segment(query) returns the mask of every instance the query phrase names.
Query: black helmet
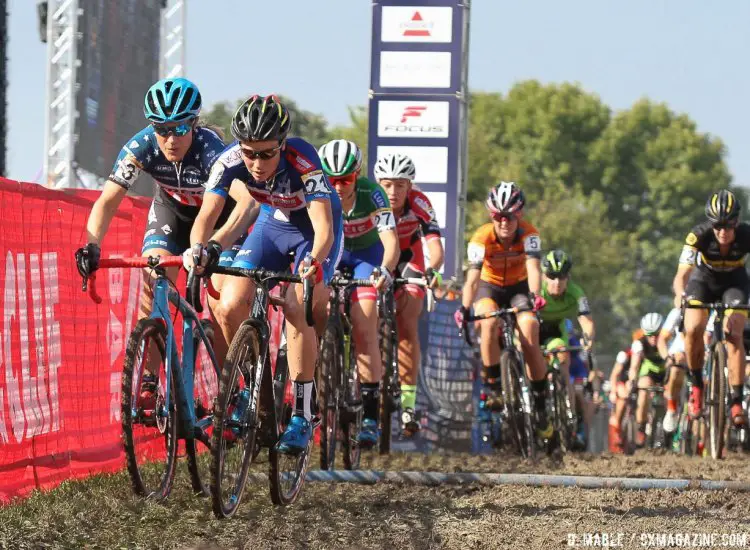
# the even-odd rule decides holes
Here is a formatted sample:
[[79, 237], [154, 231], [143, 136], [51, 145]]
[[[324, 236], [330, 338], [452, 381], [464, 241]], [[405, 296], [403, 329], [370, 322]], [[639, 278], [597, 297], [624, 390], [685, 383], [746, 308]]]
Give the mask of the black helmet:
[[741, 212], [741, 205], [733, 193], [727, 190], [722, 190], [712, 194], [709, 198], [706, 204], [705, 211], [707, 218], [714, 224], [719, 223], [721, 224], [738, 220]]
[[549, 252], [544, 258], [541, 265], [542, 272], [546, 275], [566, 276], [570, 271], [572, 267], [572, 261], [569, 255], [560, 249], [556, 249]]
[[280, 142], [286, 138], [291, 128], [291, 118], [289, 112], [276, 96], [270, 96], [262, 97], [255, 95], [244, 102], [237, 110], [232, 119], [231, 132], [234, 137], [241, 141], [257, 141], [276, 140]]

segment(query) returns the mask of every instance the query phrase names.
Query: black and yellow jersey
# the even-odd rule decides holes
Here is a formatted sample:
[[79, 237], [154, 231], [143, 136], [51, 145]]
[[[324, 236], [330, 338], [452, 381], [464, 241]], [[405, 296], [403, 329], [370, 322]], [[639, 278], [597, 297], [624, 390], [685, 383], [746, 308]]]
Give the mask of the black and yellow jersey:
[[739, 269], [744, 269], [745, 261], [750, 251], [750, 223], [740, 223], [736, 229], [734, 242], [730, 246], [727, 254], [721, 255], [720, 246], [715, 236], [711, 222], [707, 221], [694, 227], [688, 234], [678, 264], [702, 267], [713, 272], [729, 272]]

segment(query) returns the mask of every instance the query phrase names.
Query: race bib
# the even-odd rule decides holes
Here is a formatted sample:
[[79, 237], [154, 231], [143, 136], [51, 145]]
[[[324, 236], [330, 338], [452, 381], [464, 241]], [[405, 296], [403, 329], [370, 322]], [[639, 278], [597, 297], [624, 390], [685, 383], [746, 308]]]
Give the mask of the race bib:
[[485, 253], [485, 247], [482, 245], [477, 243], [473, 243], [469, 242], [467, 249], [467, 256], [469, 264], [480, 264], [484, 261]]
[[535, 235], [531, 235], [525, 239], [524, 244], [524, 248], [525, 252], [530, 253], [537, 253], [541, 252], [541, 241], [539, 236]]
[[301, 176], [301, 181], [303, 182], [305, 189], [305, 193], [308, 195], [321, 194], [330, 194], [330, 188], [324, 174], [321, 170], [317, 170]]

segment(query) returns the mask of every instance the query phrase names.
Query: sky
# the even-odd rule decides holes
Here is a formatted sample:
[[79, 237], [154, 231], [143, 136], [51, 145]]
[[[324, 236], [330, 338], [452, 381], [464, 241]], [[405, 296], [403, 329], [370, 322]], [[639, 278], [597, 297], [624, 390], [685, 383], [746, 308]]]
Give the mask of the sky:
[[[618, 2], [597, 0], [527, 0], [512, 2], [501, 0], [471, 0], [469, 89], [506, 93], [516, 81], [533, 78], [545, 83], [575, 81], [616, 110], [627, 108], [643, 96], [667, 104], [675, 111], [687, 113], [697, 124], [699, 130], [720, 137], [727, 146], [729, 167], [736, 183], [750, 186], [750, 32], [750, 3], [746, 0], [668, 0], [632, 0]], [[322, 114], [333, 124], [348, 122], [348, 106], [366, 104], [370, 82], [371, 0], [275, 0], [271, 5], [245, 0], [188, 0], [186, 76], [197, 83], [207, 104], [244, 97], [254, 93], [280, 93], [294, 99], [302, 108]], [[44, 153], [46, 45], [39, 42], [35, 1], [10, 0], [8, 121], [9, 177], [31, 182], [40, 176]]]

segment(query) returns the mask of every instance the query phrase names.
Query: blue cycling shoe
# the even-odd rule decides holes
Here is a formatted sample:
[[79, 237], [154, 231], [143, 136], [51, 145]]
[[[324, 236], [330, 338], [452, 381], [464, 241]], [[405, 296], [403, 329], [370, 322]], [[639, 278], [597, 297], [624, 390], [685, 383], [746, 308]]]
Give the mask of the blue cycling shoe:
[[378, 424], [377, 420], [365, 418], [362, 423], [362, 427], [358, 437], [359, 446], [362, 448], [372, 448], [377, 444], [379, 436]]
[[298, 455], [305, 451], [311, 439], [313, 431], [311, 422], [307, 420], [302, 416], [294, 415], [287, 426], [285, 431], [281, 436], [277, 445], [277, 449], [281, 454]]

